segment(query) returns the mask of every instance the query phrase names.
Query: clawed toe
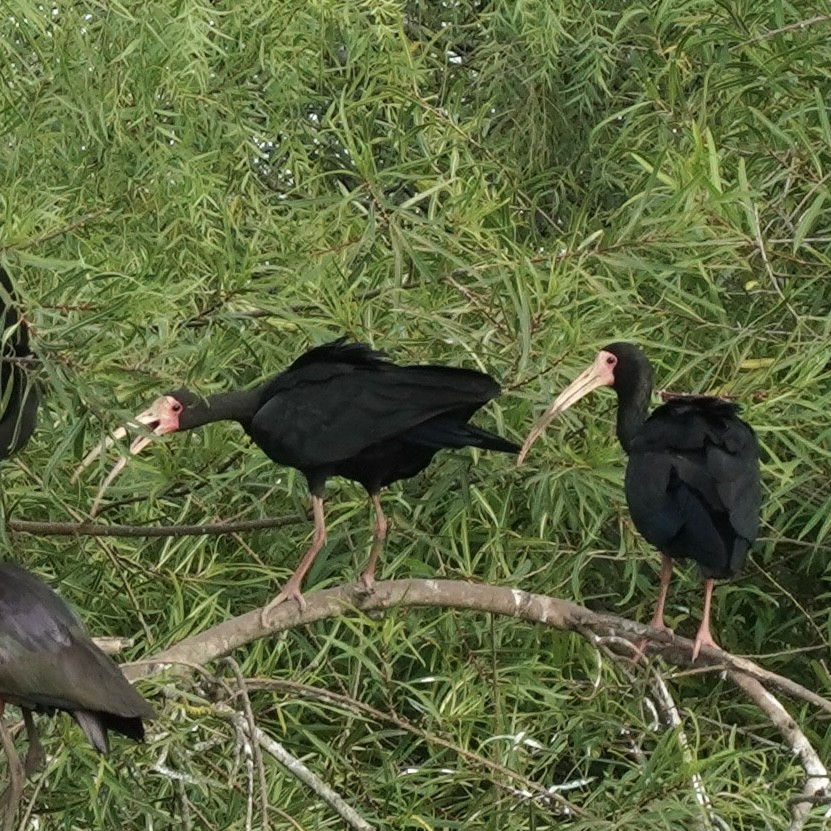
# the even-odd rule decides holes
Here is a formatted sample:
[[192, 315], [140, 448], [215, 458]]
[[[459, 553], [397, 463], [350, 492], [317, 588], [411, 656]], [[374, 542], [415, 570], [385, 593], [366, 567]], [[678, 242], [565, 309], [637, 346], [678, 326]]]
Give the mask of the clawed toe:
[[261, 615], [261, 622], [263, 626], [268, 626], [273, 612], [277, 607], [287, 600], [295, 600], [301, 613], [307, 608], [307, 604], [299, 586], [292, 586], [290, 581], [263, 609]]

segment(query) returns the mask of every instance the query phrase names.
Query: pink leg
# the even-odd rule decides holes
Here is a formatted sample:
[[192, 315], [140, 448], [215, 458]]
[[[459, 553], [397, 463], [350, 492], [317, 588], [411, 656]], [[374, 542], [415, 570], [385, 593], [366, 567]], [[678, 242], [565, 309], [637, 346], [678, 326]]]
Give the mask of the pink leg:
[[296, 600], [302, 612], [306, 607], [306, 603], [301, 592], [302, 581], [321, 549], [325, 546], [327, 538], [324, 511], [324, 505], [322, 497], [313, 495], [312, 499], [314, 522], [314, 531], [312, 543], [295, 571], [279, 593], [263, 610], [261, 618], [264, 625], [267, 625], [268, 619], [273, 609], [289, 598]]
[[[671, 580], [673, 567], [671, 558], [662, 553], [662, 561], [660, 573], [660, 582], [658, 603], [655, 611], [650, 623], [651, 627], [668, 633], [673, 634], [672, 630], [664, 624], [664, 608], [669, 586]], [[637, 663], [643, 655], [647, 640], [642, 638], [637, 645], [637, 654], [634, 659]]]
[[373, 539], [369, 559], [366, 567], [360, 579], [369, 591], [373, 590], [378, 559], [383, 550], [388, 528], [388, 524], [381, 505], [380, 496], [376, 493], [370, 495], [375, 513], [376, 520], [373, 532]]
[[711, 606], [711, 600], [714, 587], [714, 580], [710, 578], [705, 580], [705, 594], [703, 614], [701, 623], [694, 642], [692, 653], [692, 660], [694, 663], [703, 645], [713, 649], [720, 650], [720, 648], [712, 637], [710, 630], [709, 622]]
[[662, 553], [662, 561], [660, 573], [660, 581], [659, 596], [657, 606], [650, 624], [652, 627], [672, 634], [672, 630], [664, 624], [664, 609], [670, 582], [672, 576], [673, 566], [671, 558]]

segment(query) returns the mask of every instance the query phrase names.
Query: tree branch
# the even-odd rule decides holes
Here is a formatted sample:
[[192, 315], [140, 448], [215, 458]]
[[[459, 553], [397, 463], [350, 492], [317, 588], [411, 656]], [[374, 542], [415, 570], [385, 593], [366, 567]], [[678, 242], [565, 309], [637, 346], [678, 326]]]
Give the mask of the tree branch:
[[831, 794], [831, 782], [826, 768], [821, 761], [817, 753], [803, 732], [784, 707], [757, 679], [749, 677], [741, 672], [729, 671], [728, 676], [766, 715], [795, 755], [806, 774], [806, 780], [801, 797], [790, 800], [792, 820], [788, 831], [801, 831], [807, 821], [812, 805], [820, 801], [827, 803]]
[[[508, 616], [566, 631], [576, 632], [588, 638], [614, 636], [632, 642], [647, 640], [646, 650], [678, 666], [691, 666], [692, 640], [651, 629], [645, 625], [612, 614], [600, 614], [568, 601], [515, 589], [459, 581], [410, 579], [378, 582], [371, 593], [357, 583], [306, 594], [307, 608], [302, 613], [294, 602], [283, 603], [272, 611], [268, 625], [262, 625], [262, 610], [257, 609], [228, 620], [141, 661], [125, 667], [125, 675], [132, 680], [153, 675], [170, 665], [206, 664], [258, 639], [296, 627], [347, 614], [398, 608], [436, 607], [472, 610]], [[720, 671], [725, 668], [741, 672], [793, 698], [803, 700], [831, 714], [831, 701], [784, 677], [768, 671], [751, 661], [719, 650], [704, 648], [694, 666]]]
[[218, 535], [288, 526], [308, 521], [304, 513], [243, 521], [171, 526], [114, 525], [89, 522], [75, 523], [10, 520], [5, 524], [9, 531], [42, 536], [140, 537], [173, 537], [207, 535]]
[[355, 831], [375, 831], [375, 828], [362, 817], [336, 792], [316, 775], [299, 759], [288, 752], [282, 744], [273, 739], [258, 727], [251, 725], [245, 716], [222, 702], [216, 702], [213, 706], [220, 715], [230, 720], [236, 728], [245, 734], [263, 750], [274, 758], [288, 770], [294, 777], [311, 790], [336, 812]]

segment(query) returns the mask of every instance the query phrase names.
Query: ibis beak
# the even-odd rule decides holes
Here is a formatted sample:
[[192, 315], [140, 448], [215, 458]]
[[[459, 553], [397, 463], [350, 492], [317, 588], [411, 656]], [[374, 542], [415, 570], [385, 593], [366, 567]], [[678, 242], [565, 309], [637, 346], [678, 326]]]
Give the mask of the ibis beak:
[[127, 425], [120, 427], [107, 437], [87, 454], [73, 475], [71, 481], [76, 482], [85, 469], [99, 456], [116, 442], [127, 436], [129, 427], [143, 426], [149, 430], [149, 434], [145, 432], [135, 437], [129, 447], [127, 455], [121, 457], [106, 476], [97, 493], [90, 512], [91, 517], [96, 515], [105, 492], [108, 487], [126, 466], [130, 458], [138, 454], [151, 443], [155, 436], [160, 436], [178, 429], [178, 419], [171, 419], [168, 414], [170, 409], [167, 396], [161, 396], [150, 407], [133, 418]]
[[534, 442], [542, 435], [546, 428], [557, 415], [563, 412], [597, 388], [604, 386], [611, 386], [614, 382], [613, 372], [606, 363], [607, 352], [600, 352], [596, 360], [573, 381], [556, 399], [537, 421], [529, 433], [522, 447], [517, 459], [517, 466], [521, 465]]

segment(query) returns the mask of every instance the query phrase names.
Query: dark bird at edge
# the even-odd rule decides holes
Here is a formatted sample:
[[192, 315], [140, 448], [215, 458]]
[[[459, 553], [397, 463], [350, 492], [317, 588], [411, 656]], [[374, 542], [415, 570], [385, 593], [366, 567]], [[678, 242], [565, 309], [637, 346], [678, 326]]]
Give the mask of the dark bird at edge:
[[0, 308], [2, 312], [3, 329], [2, 348], [0, 352], [0, 429], [0, 459], [5, 459], [23, 447], [27, 443], [35, 428], [39, 403], [39, 395], [31, 370], [35, 357], [29, 346], [29, 324], [19, 313], [17, 295], [8, 273], [0, 265]]
[[[69, 713], [81, 728], [91, 745], [102, 754], [109, 751], [108, 731], [112, 730], [139, 741], [144, 739], [143, 719], [152, 719], [155, 715], [151, 707], [128, 682], [114, 661], [95, 645], [80, 620], [60, 597], [42, 580], [20, 566], [6, 562], [0, 564], [0, 715], [7, 702], [22, 707], [29, 728], [33, 711], [51, 712], [59, 710]], [[29, 729], [29, 741], [37, 741], [37, 734]]]
[[[221, 420], [235, 420], [273, 462], [295, 468], [305, 475], [312, 495], [314, 523], [313, 542], [290, 579], [264, 612], [264, 618], [281, 601], [293, 597], [303, 610], [302, 580], [327, 540], [324, 512], [325, 483], [330, 476], [341, 476], [360, 483], [369, 494], [376, 517], [369, 560], [361, 579], [369, 590], [374, 582], [376, 565], [388, 532], [379, 494], [383, 487], [421, 472], [440, 449], [470, 446], [516, 454], [520, 446], [467, 422], [477, 410], [500, 393], [500, 386], [487, 374], [469, 369], [430, 365], [398, 365], [386, 359], [386, 355], [362, 343], [347, 343], [344, 337], [303, 353], [285, 370], [256, 388], [215, 394], [202, 398], [183, 388], [163, 396], [134, 419], [157, 435], [190, 429]], [[106, 487], [127, 462], [125, 457], [112, 469], [95, 498], [94, 512]], [[80, 469], [88, 465], [106, 445], [125, 434], [124, 427], [88, 455]], [[134, 440], [129, 454], [139, 453], [152, 439], [145, 435]]]
[[646, 416], [653, 387], [653, 369], [641, 349], [629, 343], [612, 343], [599, 352], [594, 362], [562, 392], [529, 433], [518, 459], [519, 464], [552, 419], [598, 387], [611, 386], [618, 396], [617, 436], [628, 457], [625, 478], [625, 495], [634, 525], [644, 538], [662, 553], [659, 599], [651, 626], [669, 632], [664, 622], [664, 607], [674, 559], [694, 559], [704, 579], [705, 593], [702, 620], [693, 645], [693, 661], [703, 646], [719, 649], [712, 637], [709, 624], [711, 600], [715, 580], [737, 576], [758, 533], [761, 502], [759, 446], [753, 429], [739, 417], [737, 405], [712, 396], [674, 396]]

